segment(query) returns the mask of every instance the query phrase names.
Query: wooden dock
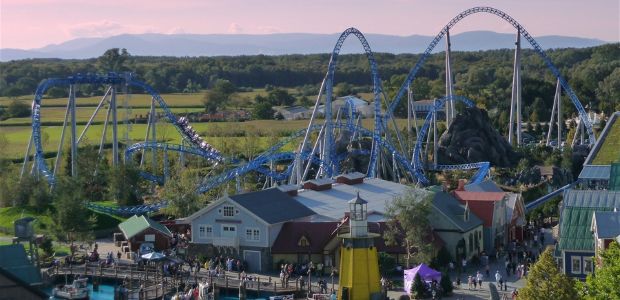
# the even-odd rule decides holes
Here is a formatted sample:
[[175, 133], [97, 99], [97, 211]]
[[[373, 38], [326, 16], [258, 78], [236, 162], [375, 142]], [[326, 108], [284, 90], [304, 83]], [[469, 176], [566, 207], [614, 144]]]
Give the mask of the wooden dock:
[[[162, 276], [161, 267], [129, 265], [115, 265], [108, 268], [95, 263], [88, 264], [55, 266], [44, 271], [48, 279], [52, 279], [58, 276], [71, 275], [79, 275], [92, 277], [94, 281], [104, 279], [114, 279], [119, 282], [124, 282], [129, 295], [139, 295], [141, 285], [143, 296], [137, 297], [130, 297], [130, 299], [160, 299], [164, 295], [175, 291], [181, 283], [190, 284], [202, 282], [207, 282], [216, 289], [227, 289], [238, 290], [242, 282], [238, 272], [227, 272], [218, 276], [203, 269], [199, 272], [192, 272], [184, 271], [172, 276], [168, 275]], [[288, 285], [269, 277], [252, 275], [252, 280], [245, 280], [245, 290], [259, 293], [264, 292], [276, 295], [285, 294], [295, 294], [301, 290], [298, 280], [291, 280]]]

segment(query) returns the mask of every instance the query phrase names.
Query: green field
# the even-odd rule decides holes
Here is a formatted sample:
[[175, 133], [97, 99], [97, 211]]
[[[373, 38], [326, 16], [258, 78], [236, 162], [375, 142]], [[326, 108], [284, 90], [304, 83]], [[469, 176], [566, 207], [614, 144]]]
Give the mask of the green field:
[[620, 161], [620, 123], [618, 119], [611, 126], [603, 143], [601, 147], [594, 158], [592, 162], [593, 165], [608, 165], [614, 162]]
[[[244, 142], [245, 138], [241, 135], [246, 132], [252, 132], [258, 136], [259, 149], [267, 149], [273, 139], [269, 137], [273, 135], [283, 138], [293, 132], [307, 127], [309, 120], [296, 120], [292, 121], [276, 120], [255, 120], [243, 122], [229, 122], [191, 123], [201, 136], [205, 137], [206, 141], [218, 148], [222, 148], [224, 143], [235, 145]], [[5, 135], [7, 143], [5, 150], [8, 159], [22, 158], [27, 147], [31, 132], [31, 126], [6, 126], [0, 128], [0, 133]], [[42, 126], [43, 146], [45, 152], [56, 152], [61, 136], [62, 126]], [[175, 143], [181, 143], [181, 136], [170, 123], [157, 123], [157, 135], [159, 140]], [[81, 144], [92, 144], [97, 145], [100, 141], [103, 128], [102, 124], [90, 126]], [[133, 124], [128, 137], [134, 142], [144, 141], [146, 133], [147, 124]], [[367, 128], [373, 128], [373, 119], [363, 119], [363, 126]], [[126, 127], [119, 124], [119, 141], [125, 136]], [[111, 127], [109, 127], [106, 136], [108, 142], [111, 138]], [[78, 136], [82, 131], [84, 126], [77, 125]], [[406, 120], [398, 120], [399, 126], [403, 126]], [[66, 132], [65, 143], [70, 139], [69, 132]]]
[[[218, 149], [223, 148], [233, 148], [249, 141], [244, 136], [249, 135], [259, 136], [252, 141], [258, 142], [258, 151], [262, 151], [268, 148], [274, 141], [273, 135], [281, 140], [293, 132], [307, 127], [308, 120], [285, 121], [281, 120], [253, 120], [255, 121], [237, 122], [191, 123], [197, 132]], [[42, 99], [41, 121], [42, 125], [42, 142], [44, 152], [53, 152], [57, 151], [62, 129], [61, 125], [64, 120], [67, 98]], [[10, 118], [0, 122], [0, 133], [6, 137], [7, 142], [3, 148], [6, 158], [13, 159], [23, 158], [31, 133], [31, 117], [23, 118]], [[185, 94], [163, 94], [162, 96], [173, 113], [179, 115], [203, 111], [202, 99], [205, 91], [199, 93]], [[76, 119], [78, 123], [85, 124], [91, 117], [101, 97], [77, 97]], [[103, 107], [95, 117], [81, 144], [99, 144], [107, 111]], [[150, 95], [134, 94], [128, 99], [132, 108], [128, 119], [144, 116], [149, 112]], [[160, 120], [157, 125], [157, 140], [173, 143], [181, 143], [181, 136], [174, 127], [165, 120]], [[254, 91], [236, 93], [231, 101], [231, 107], [238, 108], [247, 106], [257, 94], [268, 95], [264, 89], [255, 89]], [[131, 129], [128, 134], [129, 143], [141, 142], [145, 139], [147, 124], [131, 124]], [[120, 141], [124, 141], [125, 133], [127, 129], [123, 122], [126, 112], [124, 108], [118, 107], [118, 135]], [[0, 96], [0, 106], [6, 106], [15, 99]], [[29, 105], [32, 101], [32, 96], [21, 96], [16, 99]], [[373, 128], [373, 119], [363, 119], [363, 126], [367, 128]], [[112, 133], [109, 126], [105, 140], [110, 141]], [[121, 94], [117, 96], [120, 105], [124, 102], [125, 96]], [[82, 132], [84, 125], [77, 125], [78, 136]], [[362, 94], [363, 98], [372, 99], [372, 94]], [[67, 130], [64, 143], [68, 143], [70, 136]], [[399, 127], [404, 126], [406, 120], [398, 120]], [[296, 94], [295, 89], [288, 89], [289, 93]], [[309, 96], [312, 101], [317, 97]], [[158, 107], [156, 112], [162, 112]]]

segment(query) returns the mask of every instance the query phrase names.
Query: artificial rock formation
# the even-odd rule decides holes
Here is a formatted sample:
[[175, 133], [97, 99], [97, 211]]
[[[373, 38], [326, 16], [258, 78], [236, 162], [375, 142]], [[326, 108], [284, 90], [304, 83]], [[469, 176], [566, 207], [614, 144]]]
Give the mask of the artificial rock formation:
[[459, 164], [489, 161], [493, 166], [502, 167], [515, 167], [520, 158], [518, 154], [514, 152], [511, 146], [507, 141], [493, 126], [486, 111], [474, 107], [472, 108], [466, 108], [460, 113], [456, 117], [448, 130], [443, 133], [438, 143], [438, 164]]

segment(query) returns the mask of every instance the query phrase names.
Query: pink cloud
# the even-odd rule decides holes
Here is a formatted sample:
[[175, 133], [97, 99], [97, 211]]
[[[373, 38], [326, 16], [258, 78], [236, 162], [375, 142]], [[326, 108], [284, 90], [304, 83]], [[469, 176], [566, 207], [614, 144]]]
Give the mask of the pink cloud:
[[152, 27], [136, 25], [126, 25], [106, 20], [101, 20], [103, 21], [82, 23], [69, 25], [66, 29], [68, 35], [75, 38], [82, 37], [106, 37], [126, 33], [130, 34], [147, 33], [156, 31]]
[[236, 34], [241, 33], [243, 32], [243, 28], [237, 23], [234, 22], [229, 25], [228, 30], [227, 32], [229, 33]]

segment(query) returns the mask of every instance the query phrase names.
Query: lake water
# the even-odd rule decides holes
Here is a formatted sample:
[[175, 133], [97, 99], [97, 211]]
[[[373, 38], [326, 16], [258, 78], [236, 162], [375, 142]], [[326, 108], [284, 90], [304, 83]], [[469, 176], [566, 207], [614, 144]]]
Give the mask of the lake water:
[[[92, 300], [104, 300], [114, 299], [114, 285], [109, 284], [105, 284], [101, 283], [98, 291], [93, 291], [92, 283], [88, 285], [89, 289], [89, 299]], [[45, 289], [45, 292], [50, 295], [52, 294], [53, 287], [52, 287]], [[50, 297], [50, 299], [58, 299], [60, 298]]]

